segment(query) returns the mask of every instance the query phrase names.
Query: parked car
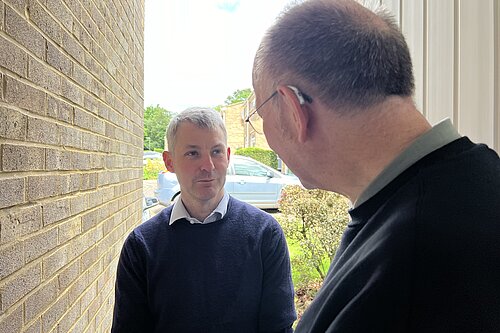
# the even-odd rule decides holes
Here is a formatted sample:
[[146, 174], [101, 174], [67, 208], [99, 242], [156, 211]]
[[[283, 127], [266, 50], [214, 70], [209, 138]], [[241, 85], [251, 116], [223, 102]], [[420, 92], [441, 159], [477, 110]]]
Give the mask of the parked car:
[[158, 199], [154, 197], [147, 197], [143, 196], [143, 203], [142, 218], [142, 222], [148, 221], [151, 216], [149, 209], [150, 209], [158, 205], [159, 203]]
[[144, 151], [143, 154], [143, 164], [146, 165], [148, 159], [157, 159], [162, 160], [163, 158], [161, 153], [152, 151]]
[[[295, 176], [290, 176], [282, 174], [276, 170], [251, 158], [238, 155], [231, 155], [230, 162], [227, 172], [225, 187], [226, 191], [234, 197], [262, 209], [277, 209], [283, 187], [287, 185], [300, 185], [299, 179]], [[175, 174], [167, 171], [161, 171], [158, 177], [157, 184], [157, 189], [153, 192], [159, 200], [161, 204], [166, 206], [173, 202], [180, 192], [180, 187]]]

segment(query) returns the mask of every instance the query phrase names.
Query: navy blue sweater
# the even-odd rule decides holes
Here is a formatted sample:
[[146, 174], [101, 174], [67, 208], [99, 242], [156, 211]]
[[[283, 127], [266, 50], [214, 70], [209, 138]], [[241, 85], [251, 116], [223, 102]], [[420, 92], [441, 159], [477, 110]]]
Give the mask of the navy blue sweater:
[[457, 333], [500, 332], [500, 162], [497, 154], [483, 145], [474, 145], [465, 136], [429, 154], [405, 171], [373, 197], [350, 212], [352, 219], [345, 232], [333, 263], [321, 289], [299, 323], [296, 332], [333, 333], [374, 332]]
[[191, 224], [185, 219], [177, 221], [170, 226], [169, 222], [172, 206], [168, 207], [148, 221], [137, 227], [126, 240], [119, 260], [115, 293], [116, 297], [112, 332], [287, 332], [296, 318], [295, 314], [289, 256], [282, 229], [272, 216], [254, 207], [230, 197], [227, 213], [223, 219], [210, 224]]

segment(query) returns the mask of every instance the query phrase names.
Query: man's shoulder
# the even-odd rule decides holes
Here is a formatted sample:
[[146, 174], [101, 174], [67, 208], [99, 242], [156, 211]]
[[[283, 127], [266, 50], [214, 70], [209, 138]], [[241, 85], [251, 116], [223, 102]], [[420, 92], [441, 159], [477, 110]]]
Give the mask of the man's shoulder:
[[143, 236], [158, 233], [160, 230], [168, 228], [170, 217], [172, 210], [172, 206], [170, 206], [165, 208], [155, 215], [148, 220], [135, 227], [133, 231], [134, 235], [141, 235]]
[[274, 216], [267, 212], [250, 204], [241, 201], [231, 196], [228, 206], [227, 217], [232, 220], [242, 224], [248, 227], [255, 227], [271, 229], [282, 229]]
[[252, 205], [230, 196], [230, 199], [228, 205], [228, 213], [243, 214], [247, 214], [254, 217], [274, 220], [273, 216], [265, 211]]

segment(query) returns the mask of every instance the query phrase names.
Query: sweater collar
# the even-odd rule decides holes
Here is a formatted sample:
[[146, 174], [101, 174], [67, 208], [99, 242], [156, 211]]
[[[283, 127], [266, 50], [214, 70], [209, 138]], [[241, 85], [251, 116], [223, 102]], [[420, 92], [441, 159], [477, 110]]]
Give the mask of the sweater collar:
[[430, 130], [424, 133], [419, 137], [406, 149], [393, 160], [367, 187], [361, 194], [353, 205], [353, 209], [365, 202], [386, 186], [406, 169], [425, 156], [430, 153], [461, 137], [457, 131], [453, 126], [449, 117], [433, 126]]

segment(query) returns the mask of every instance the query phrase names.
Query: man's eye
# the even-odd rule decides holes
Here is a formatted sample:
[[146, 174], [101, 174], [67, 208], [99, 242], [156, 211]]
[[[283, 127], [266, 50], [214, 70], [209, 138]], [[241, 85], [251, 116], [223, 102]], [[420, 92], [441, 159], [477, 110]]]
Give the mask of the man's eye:
[[199, 154], [195, 151], [190, 151], [185, 154], [187, 156], [196, 156]]

